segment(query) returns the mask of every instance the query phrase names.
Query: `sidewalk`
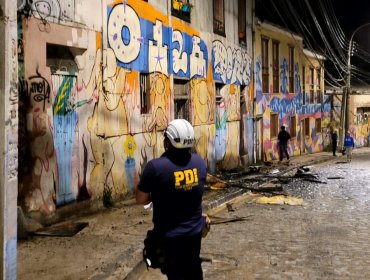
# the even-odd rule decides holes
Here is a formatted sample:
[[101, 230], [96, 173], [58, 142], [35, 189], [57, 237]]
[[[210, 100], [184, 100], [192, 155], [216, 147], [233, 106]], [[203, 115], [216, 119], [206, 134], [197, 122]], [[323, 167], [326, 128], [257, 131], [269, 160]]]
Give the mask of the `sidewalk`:
[[[63, 279], [137, 279], [146, 267], [142, 261], [143, 240], [148, 229], [152, 228], [151, 213], [139, 205], [138, 206], [133, 199], [119, 204], [112, 208], [86, 216], [69, 218], [68, 221], [87, 222], [89, 225], [73, 237], [45, 237], [35, 236], [18, 243], [18, 279], [37, 280], [50, 279], [56, 280]], [[274, 163], [269, 167], [284, 172], [303, 165], [311, 165], [332, 160], [342, 161], [346, 158], [341, 156], [333, 157], [331, 153], [324, 152], [315, 154], [309, 154], [291, 158], [290, 165]], [[206, 191], [204, 202], [204, 210], [207, 211], [224, 205], [228, 201], [247, 193], [246, 189], [236, 189], [223, 192]], [[355, 153], [364, 152], [370, 153], [370, 148], [355, 149]]]

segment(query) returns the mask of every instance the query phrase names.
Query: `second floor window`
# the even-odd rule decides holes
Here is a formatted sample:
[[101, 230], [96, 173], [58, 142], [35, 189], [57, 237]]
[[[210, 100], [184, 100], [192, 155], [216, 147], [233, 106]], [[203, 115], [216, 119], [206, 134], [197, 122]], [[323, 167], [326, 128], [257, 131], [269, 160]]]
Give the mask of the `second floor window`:
[[246, 1], [244, 0], [238, 0], [238, 28], [239, 44], [244, 45], [246, 45]]
[[225, 36], [225, 25], [224, 6], [224, 0], [213, 0], [213, 29], [215, 33], [220, 35]]
[[172, 15], [181, 19], [185, 21], [190, 22], [190, 19], [191, 5], [189, 1], [190, 0], [172, 0], [172, 12], [171, 10]]
[[289, 81], [289, 92], [292, 93], [294, 92], [294, 47], [290, 46], [289, 47]]
[[310, 103], [313, 104], [315, 103], [314, 94], [314, 68], [311, 67], [310, 70]]
[[279, 42], [275, 41], [272, 42], [273, 50], [273, 54], [272, 52], [273, 58], [272, 58], [273, 84], [273, 93], [278, 93], [279, 91]]
[[302, 103], [303, 105], [306, 104], [306, 91], [305, 93], [306, 87], [306, 69], [304, 65], [302, 68], [302, 80], [301, 78], [302, 82]]
[[269, 39], [267, 38], [262, 38], [262, 42], [261, 40], [262, 46], [262, 56], [261, 61], [262, 59], [262, 66], [261, 64], [262, 70], [262, 89], [263, 93], [268, 93], [269, 91], [269, 65], [268, 60], [269, 62], [268, 53], [268, 45]]

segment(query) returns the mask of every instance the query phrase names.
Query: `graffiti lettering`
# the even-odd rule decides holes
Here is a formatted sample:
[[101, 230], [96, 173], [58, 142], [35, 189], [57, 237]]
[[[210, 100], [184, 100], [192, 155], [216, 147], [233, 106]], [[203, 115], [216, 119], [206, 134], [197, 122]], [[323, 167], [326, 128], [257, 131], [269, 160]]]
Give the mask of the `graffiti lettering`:
[[174, 47], [173, 52], [172, 50], [173, 60], [173, 70], [176, 74], [181, 70], [185, 73], [187, 73], [188, 58], [187, 53], [183, 51], [184, 45], [184, 40], [181, 32], [177, 30], [174, 30], [172, 34], [172, 43], [174, 44], [178, 43], [179, 46], [178, 49]]
[[153, 72], [157, 71], [162, 73], [168, 75], [168, 66], [167, 51], [168, 47], [167, 46], [163, 46], [163, 42], [162, 37], [163, 37], [162, 30], [162, 22], [157, 20], [156, 23], [153, 28], [153, 34], [154, 40], [149, 40], [149, 72]]
[[141, 41], [140, 40], [141, 33], [140, 20], [138, 16], [134, 10], [129, 6], [125, 4], [119, 4], [114, 7], [111, 12], [108, 22], [108, 41], [116, 56], [118, 60], [124, 63], [129, 63], [136, 59], [140, 52]]
[[29, 90], [29, 96], [33, 96], [33, 100], [36, 102], [43, 102], [43, 111], [45, 111], [45, 107], [46, 99], [49, 104], [50, 102], [50, 86], [47, 80], [43, 78], [38, 72], [37, 75], [29, 77], [29, 81], [30, 85]]
[[247, 85], [250, 83], [251, 71], [251, 65], [252, 61], [247, 52], [239, 48], [234, 49], [234, 50], [230, 47], [226, 48], [222, 42], [218, 41], [214, 41], [212, 47], [212, 58], [214, 79], [220, 81], [224, 83], [233, 83]]

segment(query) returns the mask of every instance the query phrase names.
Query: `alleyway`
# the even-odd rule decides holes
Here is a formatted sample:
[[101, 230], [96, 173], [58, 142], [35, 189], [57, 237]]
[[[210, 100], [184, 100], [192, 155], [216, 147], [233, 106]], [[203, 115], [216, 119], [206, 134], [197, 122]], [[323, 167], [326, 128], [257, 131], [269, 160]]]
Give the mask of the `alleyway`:
[[[285, 192], [303, 198], [305, 202], [303, 206], [276, 205], [265, 205], [253, 203], [247, 200], [232, 206], [233, 211], [225, 210], [215, 215], [224, 217], [251, 216], [250, 220], [225, 224], [214, 225], [208, 237], [204, 240], [201, 256], [209, 260], [203, 263], [205, 279], [217, 280], [224, 279], [370, 279], [370, 218], [370, 209], [369, 205], [370, 195], [370, 158], [368, 154], [356, 154], [352, 163], [344, 163], [344, 158], [340, 157], [337, 161], [333, 161], [312, 167], [311, 172], [318, 174], [317, 179], [323, 183], [313, 183], [294, 180], [288, 184], [282, 186]], [[157, 279], [165, 279], [156, 271], [149, 271], [140, 280]]]

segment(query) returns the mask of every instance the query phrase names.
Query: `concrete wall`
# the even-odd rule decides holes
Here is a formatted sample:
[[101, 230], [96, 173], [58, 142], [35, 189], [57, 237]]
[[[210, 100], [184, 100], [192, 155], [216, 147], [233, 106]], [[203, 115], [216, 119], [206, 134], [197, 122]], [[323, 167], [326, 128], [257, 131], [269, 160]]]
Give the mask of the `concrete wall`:
[[[88, 1], [75, 1], [65, 13], [57, 12], [60, 7], [68, 3], [54, 0], [41, 12], [36, 0], [31, 6], [31, 17], [24, 20], [18, 31], [23, 40], [21, 84], [23, 125], [22, 130], [25, 148], [21, 154], [26, 165], [19, 185], [21, 202], [27, 212], [39, 212], [46, 216], [54, 215], [57, 207], [76, 201], [89, 199], [100, 200], [105, 194], [115, 199], [129, 198], [133, 193], [143, 168], [150, 159], [160, 156], [163, 151], [163, 130], [175, 114], [174, 101], [174, 78], [189, 82], [190, 120], [194, 126], [197, 140], [196, 149], [205, 160], [212, 173], [218, 167], [230, 169], [240, 165], [240, 153], [248, 154], [250, 127], [247, 122], [252, 119], [251, 98], [252, 38], [247, 38], [246, 46], [239, 46], [237, 31], [237, 0], [225, 1], [225, 37], [213, 34], [212, 13], [203, 13], [212, 9], [212, 1], [197, 1], [192, 4], [190, 23], [168, 14], [171, 7], [171, 1]], [[150, 83], [150, 108], [145, 114], [141, 113], [140, 74], [148, 74]], [[223, 85], [220, 95], [220, 102], [216, 102], [216, 82]], [[246, 100], [241, 107], [240, 96]], [[19, 13], [25, 12], [19, 6]], [[243, 143], [241, 152], [240, 138]]]

